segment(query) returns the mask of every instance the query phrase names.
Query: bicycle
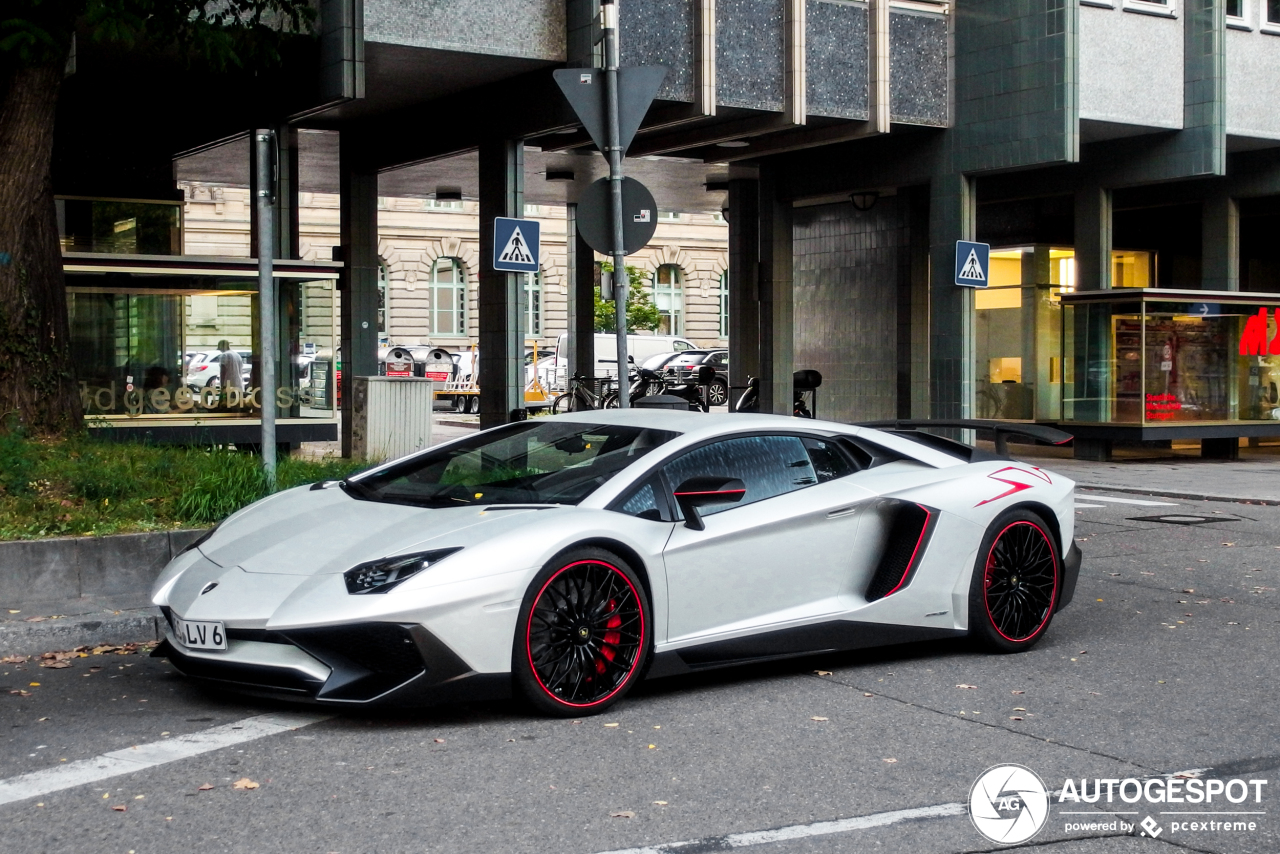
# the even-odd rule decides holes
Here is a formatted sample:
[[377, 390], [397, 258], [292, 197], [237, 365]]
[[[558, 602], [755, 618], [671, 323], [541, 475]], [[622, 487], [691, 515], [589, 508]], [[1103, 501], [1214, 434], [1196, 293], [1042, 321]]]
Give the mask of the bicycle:
[[551, 407], [552, 414], [559, 414], [567, 412], [578, 412], [606, 408], [617, 407], [616, 394], [612, 389], [613, 378], [607, 377], [600, 380], [601, 390], [598, 395], [592, 387], [596, 381], [577, 373], [569, 380], [569, 390], [557, 396], [553, 401]]

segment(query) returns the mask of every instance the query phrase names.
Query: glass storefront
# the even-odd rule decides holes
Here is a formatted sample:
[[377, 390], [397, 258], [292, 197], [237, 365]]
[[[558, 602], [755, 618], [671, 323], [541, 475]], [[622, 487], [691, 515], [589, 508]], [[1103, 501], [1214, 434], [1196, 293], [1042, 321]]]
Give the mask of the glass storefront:
[[[163, 264], [135, 257], [75, 255], [65, 259], [72, 353], [88, 423], [139, 422], [206, 424], [255, 420], [260, 416], [262, 351], [259, 337], [256, 262], [177, 258]], [[335, 368], [338, 355], [336, 271], [333, 265], [302, 262], [276, 263], [280, 349], [275, 353], [277, 386], [273, 391], [280, 420], [336, 420]]]
[[[1063, 338], [1062, 297], [1075, 291], [1075, 253], [1071, 247], [1034, 245], [1017, 247], [992, 247], [988, 287], [974, 291], [974, 341], [975, 415], [980, 418], [1053, 421], [1063, 417]], [[1119, 250], [1112, 252], [1112, 280], [1114, 287], [1143, 287], [1155, 278], [1155, 256], [1151, 252]]]
[[1066, 367], [1063, 389], [1063, 420], [1068, 422], [1149, 425], [1194, 422], [1220, 423], [1280, 420], [1280, 330], [1277, 325], [1280, 296], [1243, 293], [1144, 289], [1124, 292], [1114, 290], [1072, 294], [1063, 298], [1063, 350]]
[[64, 252], [147, 255], [180, 255], [182, 250], [182, 207], [180, 202], [155, 202], [59, 197], [55, 201], [61, 246]]

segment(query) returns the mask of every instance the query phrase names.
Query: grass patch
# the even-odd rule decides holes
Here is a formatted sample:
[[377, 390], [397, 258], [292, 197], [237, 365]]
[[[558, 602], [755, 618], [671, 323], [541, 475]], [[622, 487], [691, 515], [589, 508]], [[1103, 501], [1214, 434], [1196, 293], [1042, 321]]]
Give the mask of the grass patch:
[[[0, 540], [34, 539], [59, 536], [100, 535], [208, 526], [269, 493], [257, 455], [223, 449], [108, 442], [85, 437], [53, 441], [29, 439], [18, 431], [0, 431]], [[367, 463], [341, 459], [311, 460], [280, 458], [277, 470], [278, 491], [322, 480], [339, 479], [367, 467]]]

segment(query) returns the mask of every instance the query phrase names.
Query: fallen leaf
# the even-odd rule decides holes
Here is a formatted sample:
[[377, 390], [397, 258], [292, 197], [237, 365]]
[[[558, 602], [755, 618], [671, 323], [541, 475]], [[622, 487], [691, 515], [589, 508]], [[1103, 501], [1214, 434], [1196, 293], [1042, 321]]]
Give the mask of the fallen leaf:
[[71, 667], [71, 663], [64, 660], [53, 660], [51, 661], [41, 661], [40, 666], [44, 668], [55, 669], [63, 669]]
[[21, 609], [8, 609], [8, 613], [12, 614], [16, 614], [21, 613]]
[[829, 720], [829, 717], [819, 716], [812, 716], [810, 720], [815, 721], [824, 722]]
[[433, 743], [442, 744], [446, 743], [444, 739], [440, 738], [435, 738]]
[[0, 659], [0, 663], [11, 664], [19, 664], [24, 663], [28, 660], [28, 656], [16, 655], [11, 655], [1, 658]]
[[633, 811], [627, 810], [611, 811], [610, 813], [610, 817], [617, 818], [634, 818], [637, 814]]
[[1014, 690], [1010, 692], [1014, 695], [1021, 695], [1025, 693], [1025, 691], [1021, 690]]
[[42, 616], [34, 616], [32, 617], [27, 617], [24, 621], [33, 623], [46, 621], [49, 618]]
[[30, 682], [28, 687], [38, 687], [42, 684], [38, 682]]
[[603, 727], [610, 728], [615, 728], [619, 727], [619, 723], [606, 723]]
[[1223, 542], [1221, 545], [1225, 547], [1229, 547], [1234, 546], [1234, 543], [1230, 542]]
[[23, 697], [29, 697], [33, 695], [32, 692], [20, 689], [15, 690], [10, 690], [9, 693], [19, 695]]
[[127, 805], [114, 805], [110, 808], [114, 811], [123, 812], [127, 811]]
[[814, 674], [821, 676], [826, 676], [833, 675], [831, 671], [820, 670], [816, 670]]
[[1023, 717], [1019, 716], [1010, 716], [1009, 720], [1016, 721], [1023, 721], [1024, 719]]
[[215, 787], [211, 784], [206, 783], [198, 787], [198, 791], [208, 791], [213, 789]]
[[1019, 712], [1023, 712], [1027, 711], [1025, 708], [1021, 707], [1015, 707], [1012, 711]]
[[50, 718], [46, 716], [47, 717], [42, 717], [38, 719], [38, 722], [42, 722], [50, 720]]
[[1194, 593], [1196, 591], [1192, 588], [1187, 588], [1182, 590], [1183, 593], [1190, 594]]
[[652, 744], [648, 744], [648, 749], [656, 749], [656, 745]]
[[961, 689], [977, 689], [978, 686], [974, 685], [964, 684], [958, 684], [954, 687]]
[[898, 760], [895, 758], [884, 758], [882, 761], [886, 763], [892, 764], [897, 762]]
[[246, 777], [236, 780], [232, 785], [233, 789], [240, 790], [251, 790], [259, 788], [259, 784]]
[[664, 806], [669, 805], [667, 801], [660, 800], [652, 802], [655, 805]]
[[875, 696], [871, 693], [864, 693], [864, 697], [872, 697]]
[[1154, 572], [1144, 571], [1140, 571], [1140, 574], [1148, 576], [1154, 576], [1155, 574]]

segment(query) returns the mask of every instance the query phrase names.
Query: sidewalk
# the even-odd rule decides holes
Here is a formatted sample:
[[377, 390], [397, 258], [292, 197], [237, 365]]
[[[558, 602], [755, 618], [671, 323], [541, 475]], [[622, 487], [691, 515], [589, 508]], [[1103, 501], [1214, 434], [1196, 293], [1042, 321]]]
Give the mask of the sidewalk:
[[[1079, 487], [1149, 494], [1193, 500], [1207, 500], [1270, 504], [1280, 504], [1280, 446], [1241, 448], [1239, 461], [1201, 459], [1197, 448], [1173, 449], [1117, 448], [1113, 461], [1103, 463], [1072, 459], [1070, 448], [1010, 444], [1010, 456], [1071, 477]], [[991, 443], [978, 443], [982, 447], [991, 449]]]

